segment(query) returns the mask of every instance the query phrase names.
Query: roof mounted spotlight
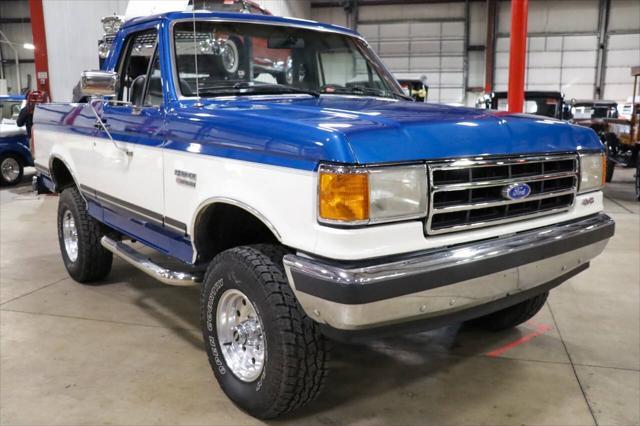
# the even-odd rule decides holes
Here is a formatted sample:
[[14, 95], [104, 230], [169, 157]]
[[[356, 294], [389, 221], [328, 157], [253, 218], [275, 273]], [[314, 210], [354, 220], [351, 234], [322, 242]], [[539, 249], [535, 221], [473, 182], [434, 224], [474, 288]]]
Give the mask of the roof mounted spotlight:
[[124, 18], [122, 16], [114, 15], [103, 17], [101, 21], [105, 35], [113, 35], [117, 33], [121, 27], [124, 22]]

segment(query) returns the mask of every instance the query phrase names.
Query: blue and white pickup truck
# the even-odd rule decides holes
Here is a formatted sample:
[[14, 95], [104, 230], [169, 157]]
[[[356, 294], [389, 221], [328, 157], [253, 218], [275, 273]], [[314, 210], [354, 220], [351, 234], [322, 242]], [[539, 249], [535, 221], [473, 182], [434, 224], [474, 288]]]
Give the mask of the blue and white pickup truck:
[[[121, 27], [102, 70], [83, 73], [82, 89], [94, 98], [87, 104], [46, 104], [37, 106], [34, 128], [36, 165], [41, 181], [51, 190], [59, 193], [58, 228], [62, 256], [69, 274], [80, 283], [94, 283], [109, 274], [113, 253], [168, 285], [201, 285], [202, 332], [212, 369], [226, 395], [247, 412], [259, 418], [275, 417], [311, 401], [319, 391], [327, 370], [327, 338], [342, 339], [426, 329], [469, 320], [493, 330], [511, 328], [533, 317], [543, 305], [551, 289], [586, 269], [614, 233], [614, 222], [603, 212], [604, 150], [594, 131], [548, 118], [412, 102], [361, 36], [348, 29], [309, 21], [259, 15], [203, 12], [175, 12], [130, 20]], [[144, 256], [128, 242], [137, 241], [167, 256], [174, 266]], [[281, 66], [255, 66], [280, 57]]]

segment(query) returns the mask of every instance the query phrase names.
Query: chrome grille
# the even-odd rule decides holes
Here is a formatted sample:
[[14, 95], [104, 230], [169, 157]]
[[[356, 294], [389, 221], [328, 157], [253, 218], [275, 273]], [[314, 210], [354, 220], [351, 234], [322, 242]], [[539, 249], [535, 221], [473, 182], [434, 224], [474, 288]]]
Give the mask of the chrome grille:
[[[429, 171], [431, 187], [429, 214], [425, 225], [427, 234], [433, 235], [521, 220], [568, 210], [573, 205], [578, 183], [578, 164], [576, 155], [564, 155], [484, 160], [471, 160], [467, 159], [429, 165]], [[507, 199], [503, 195], [503, 188], [516, 183], [526, 183], [532, 189], [528, 197], [516, 200]]]

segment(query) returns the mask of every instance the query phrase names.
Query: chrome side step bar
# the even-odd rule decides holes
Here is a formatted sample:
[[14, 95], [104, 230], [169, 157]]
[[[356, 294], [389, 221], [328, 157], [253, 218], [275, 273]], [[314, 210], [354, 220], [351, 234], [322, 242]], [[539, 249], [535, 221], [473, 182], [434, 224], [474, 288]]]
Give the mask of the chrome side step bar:
[[104, 235], [101, 240], [101, 245], [107, 250], [118, 256], [133, 266], [152, 277], [165, 284], [175, 286], [191, 286], [199, 284], [203, 280], [199, 276], [186, 272], [174, 271], [156, 264], [153, 261], [124, 243], [116, 241]]

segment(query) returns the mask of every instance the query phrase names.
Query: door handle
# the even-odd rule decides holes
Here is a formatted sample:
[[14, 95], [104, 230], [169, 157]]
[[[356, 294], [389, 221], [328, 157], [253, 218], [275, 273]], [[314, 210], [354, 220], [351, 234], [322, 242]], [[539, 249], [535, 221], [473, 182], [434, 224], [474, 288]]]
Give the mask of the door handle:
[[96, 120], [94, 124], [94, 127], [98, 129], [103, 129], [105, 130], [111, 127], [110, 124], [108, 124], [106, 119], [100, 119], [103, 121]]

